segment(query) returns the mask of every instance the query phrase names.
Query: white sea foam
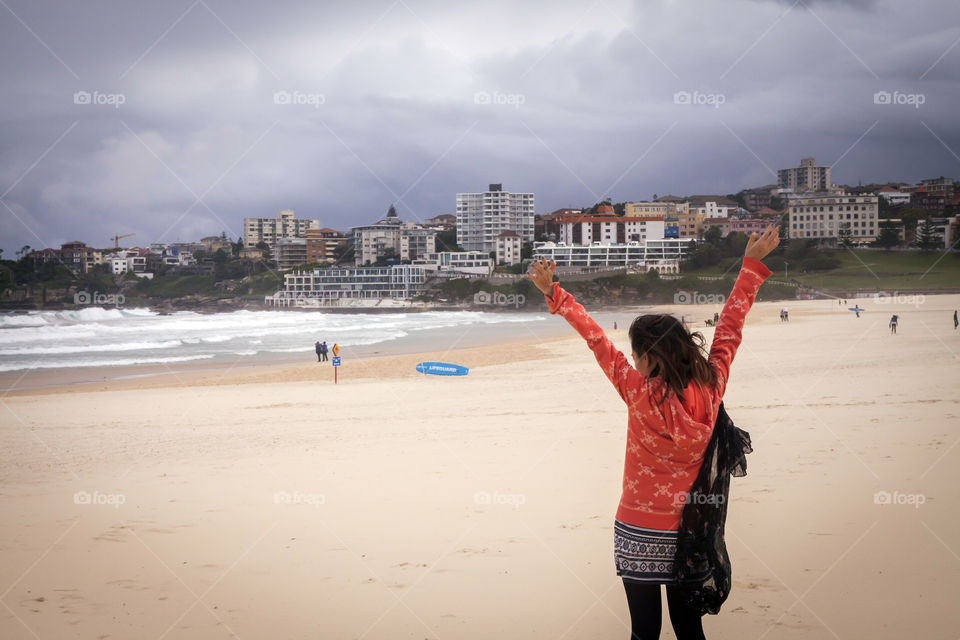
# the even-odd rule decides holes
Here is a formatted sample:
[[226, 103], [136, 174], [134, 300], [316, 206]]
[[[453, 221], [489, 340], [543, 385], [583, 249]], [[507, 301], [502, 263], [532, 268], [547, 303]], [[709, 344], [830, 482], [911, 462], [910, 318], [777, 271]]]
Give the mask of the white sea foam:
[[277, 357], [281, 354], [309, 353], [317, 339], [339, 344], [343, 348], [361, 348], [425, 335], [450, 336], [451, 343], [471, 327], [540, 321], [544, 316], [519, 313], [495, 313], [471, 311], [434, 311], [419, 313], [347, 314], [284, 310], [260, 311], [245, 310], [210, 314], [182, 311], [170, 314], [160, 314], [144, 308], [110, 308], [88, 307], [74, 310], [19, 313], [0, 313], [0, 371], [40, 368], [133, 365], [217, 358], [226, 362], [238, 356]]
[[36, 369], [59, 368], [123, 366], [182, 362], [213, 358], [214, 354], [200, 354], [202, 355], [168, 357], [103, 360], [86, 360], [74, 361], [69, 364], [64, 364], [60, 362], [0, 362], [0, 372], [9, 371], [17, 371], [27, 369]]

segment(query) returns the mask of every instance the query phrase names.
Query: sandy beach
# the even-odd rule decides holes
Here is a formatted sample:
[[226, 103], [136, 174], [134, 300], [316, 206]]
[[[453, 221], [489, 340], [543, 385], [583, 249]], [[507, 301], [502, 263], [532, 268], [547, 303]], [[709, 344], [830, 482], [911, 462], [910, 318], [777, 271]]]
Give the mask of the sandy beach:
[[[578, 336], [537, 335], [534, 327], [528, 340], [464, 349], [446, 342], [425, 353], [345, 360], [334, 386], [332, 368], [314, 362], [202, 369], [127, 379], [16, 390], [4, 393], [0, 469], [0, 637], [11, 640], [38, 638], [441, 638], [627, 638], [630, 618], [612, 557], [613, 525], [624, 457], [625, 407]], [[960, 334], [951, 323], [960, 295], [880, 302], [862, 298], [860, 318], [833, 300], [789, 302], [790, 323], [778, 320], [781, 303], [761, 302], [751, 311], [725, 399], [728, 413], [754, 440], [747, 476], [733, 480], [727, 534], [735, 586], [720, 615], [704, 618], [709, 638], [957, 638], [960, 616], [954, 603], [960, 584]], [[465, 378], [421, 376], [412, 369], [416, 361], [437, 359], [471, 367]], [[692, 319], [711, 317], [715, 307], [677, 306], [665, 309]], [[629, 353], [625, 323], [609, 335]], [[886, 325], [894, 312], [901, 318], [897, 336]], [[663, 638], [672, 637], [665, 611]]]

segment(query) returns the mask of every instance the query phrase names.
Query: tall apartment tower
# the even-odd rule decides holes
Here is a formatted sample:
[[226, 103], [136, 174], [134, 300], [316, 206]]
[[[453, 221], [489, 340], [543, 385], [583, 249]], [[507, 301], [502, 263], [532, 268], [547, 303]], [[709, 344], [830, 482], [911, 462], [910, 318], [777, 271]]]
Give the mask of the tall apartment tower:
[[827, 192], [831, 186], [831, 168], [827, 166], [817, 166], [814, 158], [802, 158], [799, 167], [778, 170], [778, 188], [788, 188], [796, 192]]
[[456, 215], [457, 243], [467, 251], [478, 251], [489, 252], [497, 250], [497, 237], [505, 231], [512, 231], [520, 237], [522, 243], [532, 242], [534, 238], [534, 193], [513, 193], [502, 191], [502, 184], [490, 184], [488, 191], [481, 193], [459, 193], [456, 197]]
[[277, 241], [283, 239], [304, 238], [307, 230], [311, 228], [319, 227], [319, 220], [296, 218], [293, 210], [286, 209], [280, 211], [277, 218], [244, 218], [244, 247], [251, 248], [262, 242], [268, 243], [272, 251], [276, 246]]

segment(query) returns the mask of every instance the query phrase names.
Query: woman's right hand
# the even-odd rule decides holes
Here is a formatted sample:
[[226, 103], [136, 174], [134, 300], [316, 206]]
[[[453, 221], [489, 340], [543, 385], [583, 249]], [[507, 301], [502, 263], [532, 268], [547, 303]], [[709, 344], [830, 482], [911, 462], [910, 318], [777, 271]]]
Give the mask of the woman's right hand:
[[779, 243], [779, 231], [777, 225], [769, 225], [762, 234], [754, 232], [750, 235], [745, 251], [745, 257], [761, 260], [776, 248]]
[[548, 297], [552, 295], [553, 285], [553, 276], [556, 265], [555, 261], [547, 262], [543, 257], [533, 261], [530, 266], [533, 271], [526, 273], [537, 288]]

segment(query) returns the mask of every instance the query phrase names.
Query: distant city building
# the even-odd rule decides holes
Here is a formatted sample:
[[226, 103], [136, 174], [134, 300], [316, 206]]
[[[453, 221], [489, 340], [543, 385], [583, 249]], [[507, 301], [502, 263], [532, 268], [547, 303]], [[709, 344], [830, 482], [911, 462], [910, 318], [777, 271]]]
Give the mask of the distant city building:
[[572, 245], [587, 245], [595, 242], [614, 243], [644, 242], [653, 239], [661, 239], [665, 237], [664, 217], [633, 217], [609, 215], [562, 214], [556, 221], [559, 231], [559, 242]]
[[629, 217], [659, 217], [675, 216], [679, 213], [678, 206], [682, 212], [687, 208], [687, 202], [672, 202], [658, 201], [656, 202], [627, 202], [624, 206], [624, 216]]
[[343, 233], [329, 228], [314, 228], [306, 230], [306, 263], [333, 262], [336, 258], [335, 253], [338, 247], [346, 247], [347, 239]]
[[942, 241], [942, 248], [949, 249], [960, 241], [960, 216], [953, 216], [951, 217], [931, 217], [930, 219], [934, 232]]
[[912, 207], [923, 209], [931, 213], [936, 214], [943, 212], [950, 200], [943, 195], [944, 190], [938, 190], [934, 193], [929, 192], [925, 186], [918, 186], [911, 191], [909, 204]]
[[678, 233], [678, 237], [683, 238], [697, 238], [701, 236], [702, 230], [702, 224], [707, 215], [694, 211], [688, 211], [677, 216]]
[[638, 267], [644, 269], [651, 268], [668, 272], [675, 272], [677, 266], [689, 251], [693, 239], [662, 239], [641, 243], [601, 243], [584, 246], [547, 242], [534, 244], [533, 253], [535, 258], [542, 257], [547, 260], [555, 260], [558, 266], [589, 267]]
[[277, 265], [278, 270], [283, 271], [287, 271], [303, 265], [307, 262], [307, 238], [280, 238], [276, 242], [273, 252], [273, 258]]
[[701, 227], [704, 234], [711, 228], [718, 228], [720, 231], [720, 237], [726, 237], [730, 232], [730, 228], [731, 218], [704, 218]]
[[834, 242], [840, 238], [841, 230], [845, 228], [849, 231], [849, 239], [854, 242], [864, 242], [876, 240], [878, 232], [878, 195], [854, 195], [842, 193], [821, 193], [795, 194], [789, 197], [787, 211], [789, 219], [788, 226], [789, 238], [826, 240]]
[[275, 304], [283, 304], [298, 298], [317, 298], [323, 300], [348, 299], [393, 298], [409, 299], [421, 291], [425, 283], [425, 270], [423, 266], [415, 265], [393, 265], [388, 267], [336, 267], [289, 273], [284, 276], [284, 289], [267, 299]]
[[115, 275], [122, 275], [128, 273], [132, 273], [140, 277], [152, 278], [153, 274], [147, 270], [147, 255], [141, 255], [139, 250], [135, 249], [130, 249], [126, 250], [121, 250], [110, 254], [109, 263], [111, 266], [111, 272]]
[[221, 249], [229, 256], [232, 255], [233, 249], [233, 243], [224, 235], [219, 236], [210, 236], [201, 238], [200, 242], [203, 246], [205, 253], [212, 254]]
[[379, 258], [393, 257], [399, 260], [414, 260], [435, 251], [436, 236], [437, 230], [425, 228], [410, 222], [402, 223], [392, 204], [385, 217], [373, 224], [355, 227], [350, 230], [351, 242], [354, 248], [354, 258], [357, 265], [366, 265], [375, 263]]
[[540, 214], [535, 216], [535, 237], [545, 237], [553, 239], [557, 239], [559, 231], [556, 221], [562, 215], [577, 213], [581, 213], [581, 209], [559, 209], [547, 214]]
[[259, 260], [263, 260], [263, 255], [261, 249], [254, 247], [243, 247], [240, 251], [238, 257], [244, 259]]
[[521, 263], [521, 251], [522, 247], [520, 237], [517, 233], [508, 230], [503, 232], [497, 236], [496, 245], [496, 260], [498, 264], [512, 265]]
[[[754, 232], [761, 233], [772, 223], [770, 219], [757, 217], [755, 218], [730, 218], [729, 223], [729, 233], [737, 232], [742, 233], [748, 236]], [[776, 224], [775, 220], [772, 224]]]
[[30, 252], [26, 257], [32, 260], [35, 269], [46, 263], [53, 263], [64, 266], [75, 275], [89, 272], [94, 266], [103, 262], [103, 251], [89, 247], [85, 243], [78, 241], [63, 243], [59, 249], [48, 248]]
[[419, 266], [423, 266], [429, 272], [459, 273], [475, 275], [489, 275], [493, 270], [493, 261], [487, 253], [481, 252], [452, 252], [448, 251], [428, 254], [414, 263]]
[[774, 191], [778, 189], [778, 185], [774, 184], [770, 184], [759, 187], [742, 190], [742, 194], [745, 207], [749, 210], [755, 212], [764, 208], [770, 207], [773, 194]]
[[736, 211], [739, 206], [736, 201], [729, 199], [724, 196], [714, 195], [694, 195], [687, 199], [690, 213], [696, 213], [705, 217], [727, 217]]
[[456, 212], [457, 244], [466, 250], [490, 252], [496, 250], [496, 237], [507, 229], [520, 235], [521, 243], [534, 241], [534, 193], [513, 193], [502, 191], [502, 184], [490, 184], [488, 191], [481, 193], [457, 193], [456, 198]]
[[449, 230], [455, 228], [456, 224], [456, 216], [452, 214], [443, 214], [427, 219], [422, 222], [424, 227], [434, 228], [438, 230]]
[[949, 202], [953, 199], [954, 191], [954, 180], [951, 178], [946, 178], [942, 177], [931, 179], [922, 179], [920, 185], [931, 197], [938, 198], [943, 198], [945, 202]]
[[771, 222], [779, 222], [780, 218], [783, 214], [783, 211], [772, 209], [767, 207], [763, 207], [753, 212], [753, 217], [762, 217], [776, 219]]
[[436, 239], [437, 229], [431, 228], [424, 228], [411, 222], [407, 222], [401, 226], [399, 238], [400, 242], [400, 256], [401, 260], [413, 260], [419, 257], [436, 251]]
[[901, 206], [909, 203], [911, 198], [911, 193], [898, 190], [888, 186], [883, 186], [878, 191], [878, 196], [882, 197], [890, 206]]
[[273, 251], [277, 241], [282, 238], [304, 238], [307, 230], [314, 227], [319, 227], [319, 221], [308, 219], [296, 219], [294, 210], [280, 210], [277, 218], [244, 218], [244, 228], [243, 245], [248, 248], [254, 247], [261, 242], [265, 242]]
[[830, 190], [831, 184], [831, 166], [817, 166], [814, 158], [802, 158], [799, 167], [778, 170], [778, 187], [791, 189], [795, 192], [818, 192]]

